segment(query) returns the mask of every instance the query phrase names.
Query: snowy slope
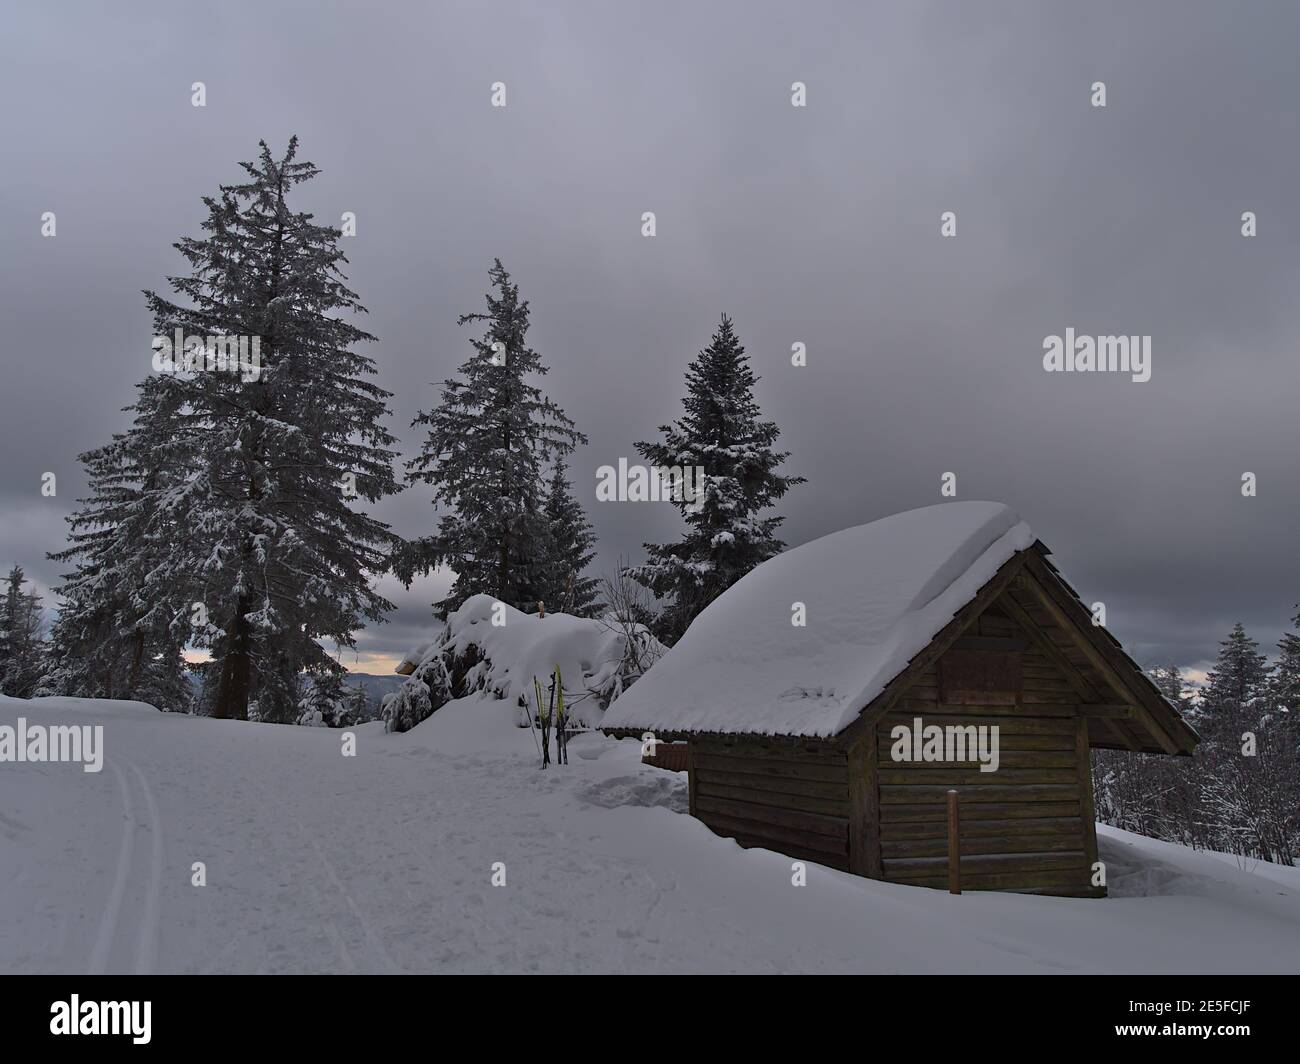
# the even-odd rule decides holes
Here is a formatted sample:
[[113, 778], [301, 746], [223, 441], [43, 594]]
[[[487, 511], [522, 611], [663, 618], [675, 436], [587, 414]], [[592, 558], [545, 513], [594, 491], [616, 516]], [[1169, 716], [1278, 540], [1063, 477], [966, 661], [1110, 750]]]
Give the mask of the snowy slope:
[[[572, 765], [538, 771], [532, 734], [514, 726], [508, 701], [465, 699], [450, 704], [408, 734], [386, 734], [378, 723], [357, 728], [358, 757], [342, 758], [337, 731], [219, 721], [163, 714], [136, 705], [0, 700], [0, 720], [103, 724], [107, 764], [97, 775], [71, 765], [0, 764], [0, 972], [335, 972], [362, 971], [551, 972], [1209, 972], [1300, 971], [1300, 876], [1295, 869], [1242, 870], [1227, 860], [1103, 828], [1101, 844], [1117, 897], [1099, 900], [946, 893], [872, 882], [810, 864], [806, 887], [792, 886], [790, 858], [723, 840], [686, 815], [683, 776], [640, 765], [638, 744], [585, 734], [571, 742]], [[206, 862], [207, 886], [190, 885], [195, 861]], [[506, 864], [506, 886], [491, 886], [492, 864]]]
[[[874, 698], [1014, 554], [1035, 542], [1031, 531], [1010, 508], [991, 502], [952, 502], [898, 514], [806, 543], [758, 566], [707, 607], [664, 659], [615, 705], [602, 721], [602, 727], [821, 736], [837, 734]], [[794, 603], [806, 606], [807, 626], [792, 625]]]

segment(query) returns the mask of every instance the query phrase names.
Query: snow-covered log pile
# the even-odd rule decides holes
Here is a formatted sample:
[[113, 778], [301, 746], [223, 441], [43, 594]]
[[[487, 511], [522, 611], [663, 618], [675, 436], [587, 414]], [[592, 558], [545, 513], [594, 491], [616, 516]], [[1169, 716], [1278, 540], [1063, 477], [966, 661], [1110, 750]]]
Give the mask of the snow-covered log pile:
[[519, 723], [526, 725], [532, 704], [534, 676], [546, 689], [555, 666], [560, 667], [566, 703], [576, 724], [597, 725], [606, 707], [667, 651], [643, 625], [622, 620], [611, 614], [598, 618], [581, 618], [554, 612], [543, 617], [524, 613], [483, 594], [468, 599], [441, 627], [434, 640], [419, 647], [405, 657], [397, 671], [413, 670], [401, 688], [384, 699], [383, 717], [389, 730], [405, 731], [427, 718], [446, 702], [479, 692], [514, 702], [519, 708]]

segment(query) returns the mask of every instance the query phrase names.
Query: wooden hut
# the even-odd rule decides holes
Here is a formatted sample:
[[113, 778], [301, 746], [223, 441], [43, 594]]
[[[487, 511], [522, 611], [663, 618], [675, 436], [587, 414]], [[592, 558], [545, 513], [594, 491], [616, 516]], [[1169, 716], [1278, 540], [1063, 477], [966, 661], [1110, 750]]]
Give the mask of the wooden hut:
[[[1104, 895], [1093, 883], [1097, 849], [1089, 751], [1092, 747], [1171, 755], [1190, 755], [1198, 737], [1060, 575], [1045, 548], [1011, 510], [994, 503], [953, 503], [900, 514], [803, 545], [759, 566], [710, 605], [665, 658], [610, 708], [602, 727], [609, 733], [688, 741], [689, 811], [720, 835], [873, 878], [934, 888], [948, 885], [947, 792], [958, 791], [961, 887], [1080, 896]], [[997, 740], [996, 764], [961, 743], [982, 729]], [[924, 756], [917, 730], [930, 738], [957, 736]]]

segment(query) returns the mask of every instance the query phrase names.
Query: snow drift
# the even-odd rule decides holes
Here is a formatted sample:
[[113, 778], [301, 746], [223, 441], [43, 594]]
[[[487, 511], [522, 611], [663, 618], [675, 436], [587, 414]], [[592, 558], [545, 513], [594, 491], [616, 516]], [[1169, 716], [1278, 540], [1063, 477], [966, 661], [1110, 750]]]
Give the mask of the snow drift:
[[605, 708], [666, 652], [664, 648], [643, 625], [621, 621], [610, 615], [600, 618], [581, 618], [559, 613], [541, 616], [526, 614], [483, 594], [469, 598], [443, 625], [435, 639], [415, 649], [403, 659], [398, 671], [413, 670], [400, 689], [384, 699], [383, 717], [391, 731], [407, 731], [448, 701], [479, 692], [495, 698], [510, 700], [520, 708], [519, 722], [525, 722], [524, 707], [532, 704], [534, 676], [546, 687], [555, 665], [560, 667], [567, 705], [574, 721], [588, 726], [598, 723]]
[[[656, 669], [606, 715], [601, 726], [676, 732], [704, 731], [826, 737], [840, 732], [875, 697], [1013, 555], [1034, 543], [1034, 535], [1011, 509], [993, 502], [952, 502], [902, 513], [810, 541], [758, 566], [706, 607]], [[806, 626], [792, 625], [792, 609], [801, 602], [806, 610]]]

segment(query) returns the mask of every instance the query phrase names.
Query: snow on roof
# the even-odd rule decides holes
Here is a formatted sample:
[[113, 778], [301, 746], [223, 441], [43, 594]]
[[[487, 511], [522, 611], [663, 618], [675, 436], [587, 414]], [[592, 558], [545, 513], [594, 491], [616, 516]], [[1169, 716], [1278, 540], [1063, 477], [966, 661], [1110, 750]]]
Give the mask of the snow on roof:
[[[750, 733], [815, 737], [833, 736], [845, 728], [1015, 553], [1032, 545], [1036, 537], [1011, 509], [993, 502], [951, 502], [898, 514], [810, 541], [761, 564], [712, 602], [694, 621], [677, 645], [610, 708], [601, 727], [676, 732]], [[796, 602], [806, 607], [806, 627], [792, 625]]]

